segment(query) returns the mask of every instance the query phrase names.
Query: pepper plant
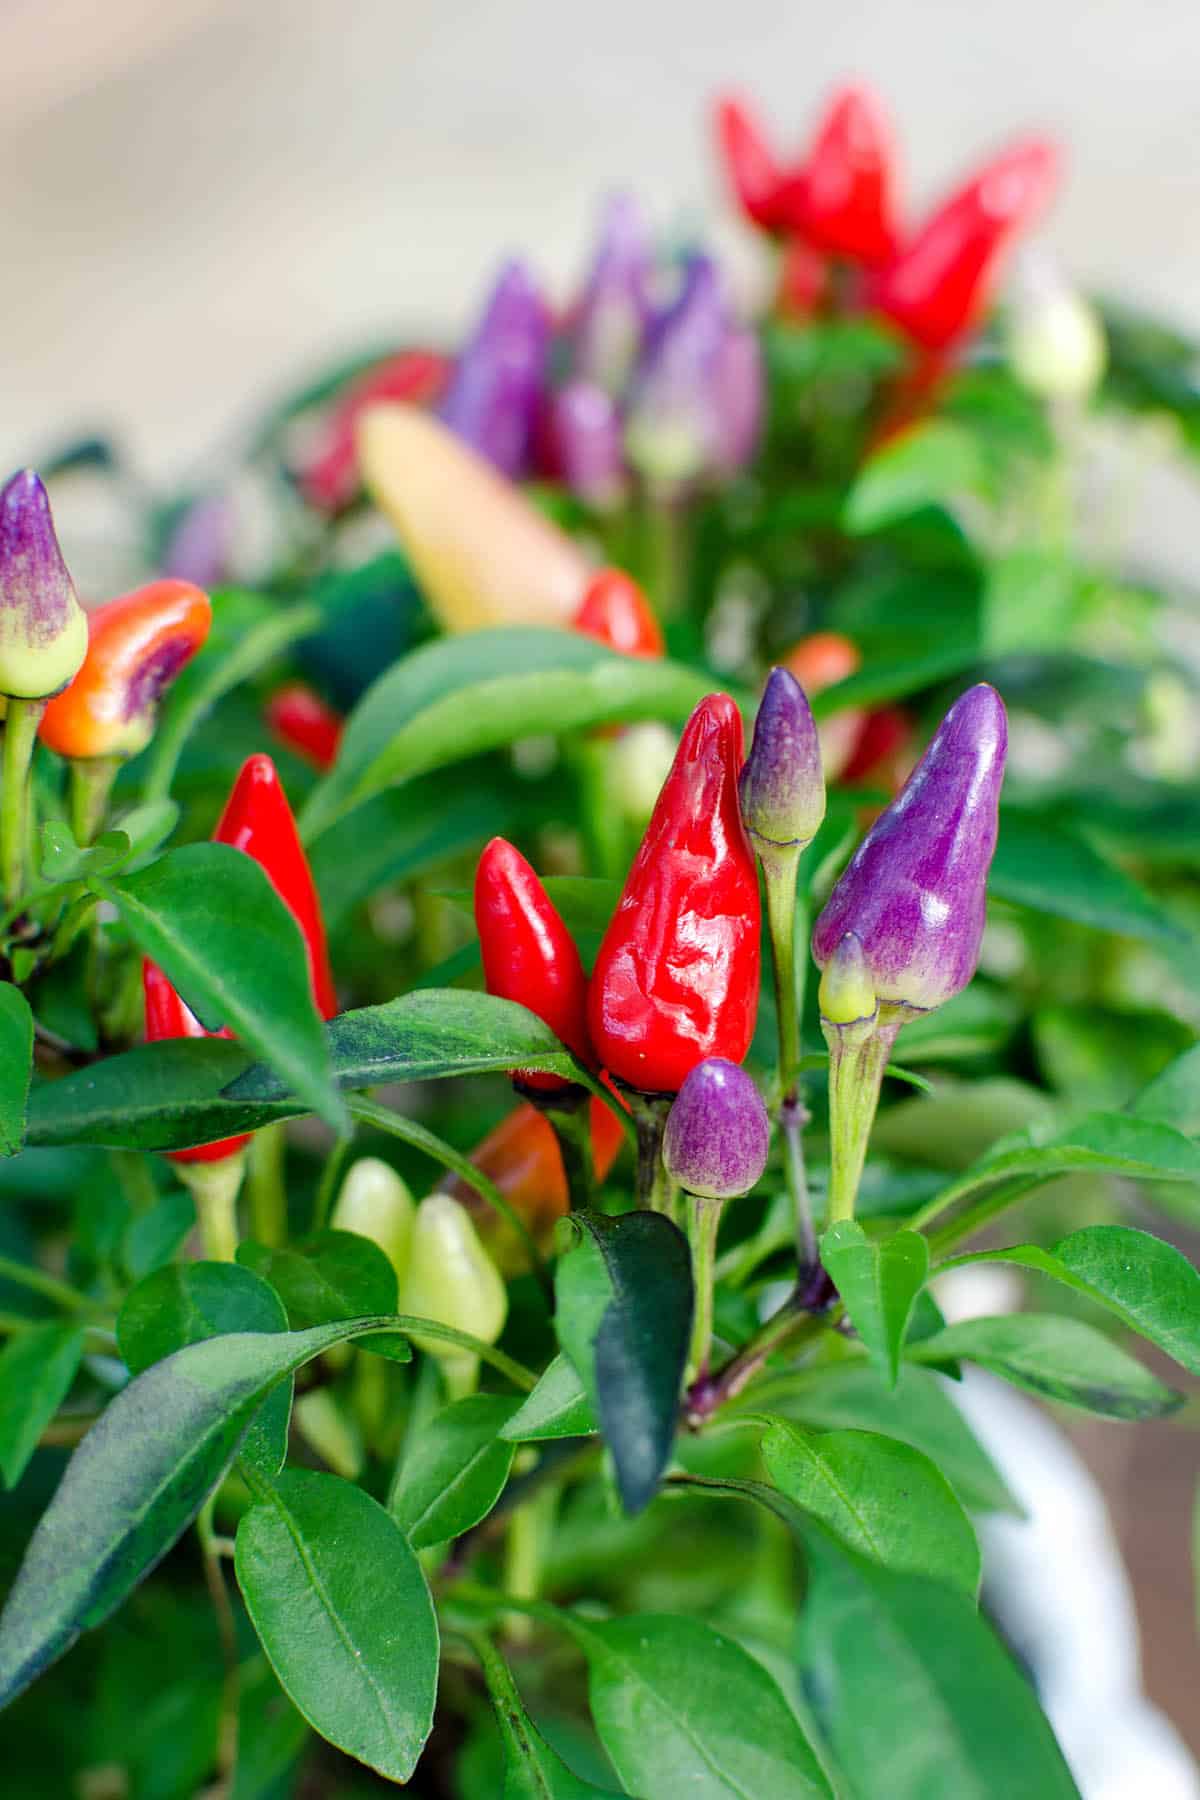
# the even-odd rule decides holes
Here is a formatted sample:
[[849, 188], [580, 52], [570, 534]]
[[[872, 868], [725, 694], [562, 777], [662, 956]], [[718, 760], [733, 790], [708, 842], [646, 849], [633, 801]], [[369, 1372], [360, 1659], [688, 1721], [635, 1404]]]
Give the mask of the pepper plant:
[[[741, 208], [765, 238], [772, 299], [749, 323], [706, 251], [659, 257], [631, 201], [611, 203], [583, 291], [554, 318], [527, 268], [508, 265], [458, 353], [394, 346], [333, 372], [275, 410], [208, 489], [151, 505], [129, 592], [83, 612], [53, 526], [81, 459], [14, 476], [0, 494], [0, 874], [4, 887], [0, 1086], [0, 1466], [7, 1492], [0, 1682], [7, 1793], [365, 1796], [398, 1782], [432, 1798], [1069, 1795], [1068, 1754], [981, 1601], [980, 1519], [1016, 1508], [1008, 1482], [954, 1398], [965, 1370], [1114, 1423], [1174, 1418], [1200, 1365], [1200, 1277], [1171, 1239], [1195, 1219], [1200, 1163], [1194, 677], [1168, 648], [1179, 595], [1132, 576], [1079, 499], [1091, 433], [1136, 438], [1156, 410], [1194, 447], [1198, 406], [1178, 338], [1089, 308], [1061, 286], [989, 316], [1003, 253], [1048, 194], [1053, 148], [1018, 145], [912, 227], [879, 102], [855, 89], [835, 97], [803, 159], [781, 165], [744, 102], [722, 104], [718, 136]], [[999, 1262], [1018, 1273], [1011, 1311], [960, 1310], [967, 1271]], [[255, 569], [237, 537], [252, 478], [274, 548]]]

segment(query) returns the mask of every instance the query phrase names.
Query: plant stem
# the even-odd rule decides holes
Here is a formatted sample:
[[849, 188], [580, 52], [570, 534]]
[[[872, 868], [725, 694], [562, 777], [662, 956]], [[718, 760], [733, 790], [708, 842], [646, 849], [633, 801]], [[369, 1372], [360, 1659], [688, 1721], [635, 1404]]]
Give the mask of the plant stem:
[[864, 1034], [856, 1027], [840, 1027], [825, 1023], [824, 1028], [831, 1055], [829, 1087], [831, 1147], [831, 1168], [828, 1202], [828, 1224], [852, 1219], [883, 1077], [902, 1018], [885, 1015], [882, 1009], [877, 1020]]
[[122, 759], [110, 756], [76, 759], [70, 765], [69, 789], [70, 821], [75, 841], [81, 847], [90, 846], [106, 814], [110, 796]]
[[802, 1134], [810, 1116], [804, 1103], [800, 1078], [801, 1048], [800, 1014], [801, 990], [797, 980], [796, 939], [807, 909], [798, 901], [796, 885], [800, 848], [760, 852], [766, 891], [768, 924], [771, 940], [778, 1028], [779, 1125], [783, 1141], [785, 1176], [793, 1207], [798, 1265], [802, 1270], [814, 1267], [818, 1257], [808, 1188]]
[[284, 1121], [273, 1121], [255, 1133], [248, 1148], [247, 1189], [252, 1236], [259, 1242], [272, 1248], [282, 1245], [287, 1239], [287, 1205], [284, 1178], [284, 1163], [286, 1148], [286, 1129]]
[[202, 1554], [205, 1578], [213, 1605], [225, 1668], [218, 1732], [217, 1766], [224, 1783], [230, 1782], [237, 1763], [240, 1684], [236, 1622], [221, 1567], [221, 1552], [213, 1524], [215, 1493], [205, 1503], [197, 1517], [196, 1528]]
[[344, 1167], [352, 1147], [352, 1137], [347, 1136], [338, 1139], [329, 1151], [324, 1164], [314, 1203], [313, 1230], [318, 1230], [325, 1226], [331, 1211], [335, 1196]]
[[707, 1376], [712, 1340], [715, 1254], [722, 1207], [721, 1200], [689, 1194], [687, 1198], [694, 1292], [694, 1317], [687, 1378], [688, 1382], [702, 1381]]
[[798, 1288], [784, 1305], [767, 1321], [721, 1370], [712, 1376], [703, 1376], [692, 1383], [686, 1396], [685, 1409], [688, 1422], [694, 1429], [699, 1428], [725, 1404], [736, 1396], [761, 1369], [769, 1356], [789, 1342], [799, 1343], [824, 1328], [824, 1320], [805, 1309], [801, 1292]]
[[45, 698], [32, 699], [10, 696], [7, 702], [0, 781], [0, 879], [5, 907], [16, 907], [25, 892], [29, 829], [30, 769], [39, 726], [46, 706]]
[[639, 1208], [659, 1211], [671, 1216], [674, 1210], [674, 1189], [662, 1160], [662, 1146], [667, 1114], [671, 1104], [671, 1097], [625, 1089], [634, 1118], [637, 1136], [636, 1203]]
[[236, 1215], [236, 1208], [245, 1170], [245, 1152], [241, 1151], [217, 1161], [177, 1164], [178, 1174], [193, 1194], [204, 1253], [209, 1260], [234, 1261], [239, 1238]]
[[86, 1311], [99, 1310], [98, 1304], [72, 1287], [43, 1271], [5, 1256], [0, 1256], [0, 1278], [13, 1281], [72, 1311]]

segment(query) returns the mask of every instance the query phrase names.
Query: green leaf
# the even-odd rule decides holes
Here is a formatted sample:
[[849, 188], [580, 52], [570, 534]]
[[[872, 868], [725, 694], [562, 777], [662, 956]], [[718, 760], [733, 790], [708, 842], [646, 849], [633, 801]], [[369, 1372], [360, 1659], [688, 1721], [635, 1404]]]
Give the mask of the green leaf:
[[1051, 1252], [1030, 1244], [950, 1258], [941, 1268], [996, 1261], [1017, 1264], [1044, 1274], [1101, 1304], [1134, 1331], [1147, 1338], [1194, 1375], [1200, 1376], [1200, 1273], [1174, 1246], [1137, 1229], [1112, 1225], [1086, 1227], [1063, 1238]]
[[912, 1360], [936, 1365], [960, 1359], [977, 1363], [1037, 1396], [1115, 1419], [1137, 1419], [1161, 1416], [1176, 1410], [1183, 1399], [1101, 1333], [1073, 1318], [1031, 1313], [964, 1320], [910, 1347], [907, 1353]]
[[1187, 1050], [1144, 1087], [1131, 1104], [1129, 1111], [1138, 1118], [1171, 1127], [1190, 1136], [1200, 1133], [1200, 1043]]
[[[277, 1293], [250, 1270], [231, 1263], [200, 1261], [164, 1267], [142, 1279], [128, 1294], [117, 1319], [117, 1345], [131, 1373], [135, 1376], [184, 1346], [233, 1332], [286, 1332], [289, 1321]], [[276, 1473], [285, 1460], [292, 1401], [292, 1380], [286, 1379], [269, 1395], [247, 1433], [240, 1454], [268, 1475]]]
[[982, 464], [974, 436], [965, 428], [945, 420], [932, 420], [903, 432], [869, 457], [852, 483], [843, 508], [843, 527], [852, 535], [867, 535], [931, 505], [942, 505], [981, 486]]
[[895, 1439], [864, 1431], [805, 1433], [781, 1421], [772, 1421], [761, 1445], [765, 1465], [775, 1485], [799, 1506], [822, 1520], [843, 1544], [885, 1566], [904, 1572], [935, 1577], [976, 1596], [980, 1578], [980, 1551], [971, 1523], [944, 1475], [926, 1456]]
[[13, 1156], [20, 1150], [24, 1139], [26, 1108], [32, 1071], [34, 1021], [29, 1005], [19, 988], [9, 982], [0, 982], [0, 1155]]
[[79, 848], [68, 824], [60, 819], [41, 826], [39, 837], [39, 871], [45, 881], [55, 885], [75, 882], [114, 870], [129, 858], [132, 845], [123, 830], [106, 831], [89, 847]]
[[148, 1212], [136, 1216], [131, 1222], [125, 1236], [123, 1251], [124, 1264], [132, 1280], [137, 1281], [173, 1259], [196, 1224], [194, 1199], [187, 1189], [180, 1187], [167, 1192]]
[[594, 1414], [579, 1374], [565, 1355], [559, 1354], [554, 1357], [540, 1378], [537, 1385], [517, 1411], [501, 1428], [500, 1437], [514, 1443], [575, 1437], [594, 1434], [597, 1428]]
[[991, 893], [1003, 899], [1098, 929], [1176, 947], [1184, 941], [1183, 933], [1143, 888], [1060, 821], [1006, 807], [1001, 815], [1001, 827], [988, 882]]
[[821, 1237], [821, 1261], [836, 1286], [850, 1318], [866, 1349], [894, 1387], [898, 1376], [900, 1355], [912, 1309], [928, 1275], [929, 1251], [927, 1239], [915, 1231], [903, 1230], [886, 1239], [868, 1239], [860, 1224], [848, 1220], [831, 1226]]
[[168, 798], [149, 802], [120, 813], [116, 821], [117, 828], [129, 841], [128, 861], [135, 861], [147, 856], [160, 847], [172, 835], [180, 815], [179, 805]]
[[974, 1511], [1021, 1512], [994, 1463], [969, 1428], [942, 1381], [930, 1371], [904, 1364], [896, 1388], [892, 1391], [873, 1367], [861, 1361], [807, 1371], [759, 1385], [740, 1403], [733, 1403], [736, 1410], [781, 1409], [802, 1423], [825, 1429], [859, 1429], [882, 1433], [922, 1452], [946, 1475], [964, 1507]]
[[45, 1428], [50, 1423], [71, 1386], [80, 1363], [84, 1335], [81, 1327], [71, 1324], [50, 1323], [35, 1325], [14, 1334], [0, 1354], [0, 1471], [7, 1489], [17, 1486]]
[[526, 1711], [509, 1668], [490, 1641], [482, 1637], [472, 1639], [483, 1666], [503, 1745], [505, 1772], [505, 1783], [501, 1800], [617, 1800], [610, 1790], [602, 1790], [574, 1775], [536, 1729]]
[[387, 1255], [371, 1240], [356, 1233], [324, 1229], [294, 1245], [272, 1248], [247, 1240], [238, 1245], [236, 1261], [270, 1286], [285, 1306], [288, 1324], [295, 1330], [370, 1314], [397, 1311], [398, 1285], [395, 1270]]
[[334, 1475], [286, 1470], [260, 1497], [238, 1525], [235, 1568], [248, 1613], [284, 1690], [313, 1727], [326, 1739], [394, 1782], [408, 1781], [432, 1728], [439, 1658], [438, 1628], [432, 1602], [416, 1556], [388, 1512], [368, 1495]]
[[565, 631], [513, 626], [437, 639], [402, 660], [374, 683], [349, 719], [336, 765], [314, 793], [301, 821], [306, 840], [315, 839], [344, 812], [387, 786], [524, 737], [580, 730], [603, 722], [658, 718], [682, 721], [710, 686], [704, 674], [666, 661], [633, 659], [615, 654], [593, 640]]
[[769, 1672], [734, 1641], [694, 1618], [644, 1614], [596, 1623], [563, 1616], [588, 1661], [590, 1704], [597, 1732], [624, 1786], [633, 1794], [652, 1796], [687, 1795], [692, 1800], [801, 1800], [830, 1795], [829, 1784], [789, 1705]]
[[138, 948], [158, 964], [208, 1029], [227, 1026], [256, 1053], [265, 1059], [308, 1105], [340, 1130], [346, 1114], [333, 1086], [327, 1044], [311, 994], [307, 954], [298, 924], [254, 859], [226, 844], [202, 843], [167, 852], [150, 866], [134, 874], [92, 880], [93, 889], [115, 905]]
[[301, 1334], [237, 1333], [190, 1345], [144, 1371], [113, 1399], [73, 1455], [55, 1495], [36, 1528], [0, 1619], [0, 1707], [24, 1689], [85, 1630], [103, 1623], [179, 1537], [230, 1464], [253, 1417], [269, 1390], [308, 1360], [343, 1340], [395, 1324], [386, 1318], [322, 1327]]
[[508, 1396], [476, 1394], [455, 1402], [426, 1422], [405, 1455], [388, 1508], [415, 1549], [445, 1543], [465, 1532], [489, 1514], [506, 1485], [516, 1447], [498, 1435], [517, 1409], [519, 1402]]
[[[140, 1047], [36, 1088], [30, 1099], [28, 1142], [43, 1145], [92, 1144], [166, 1150], [206, 1142], [305, 1113], [310, 1107], [268, 1068], [249, 1065], [245, 1049], [222, 1040], [175, 1040]], [[325, 1028], [336, 1082], [344, 1091], [384, 1084], [530, 1068], [571, 1076], [577, 1065], [546, 1025], [520, 1005], [483, 994], [429, 988], [385, 1004], [342, 1014]]]
[[614, 1462], [618, 1487], [626, 1512], [634, 1515], [652, 1499], [672, 1450], [692, 1320], [693, 1292], [688, 1243], [678, 1228], [661, 1213], [638, 1211], [613, 1218], [591, 1213], [574, 1213], [565, 1224], [577, 1240], [558, 1263], [555, 1277], [556, 1321], [561, 1347], [577, 1371]]

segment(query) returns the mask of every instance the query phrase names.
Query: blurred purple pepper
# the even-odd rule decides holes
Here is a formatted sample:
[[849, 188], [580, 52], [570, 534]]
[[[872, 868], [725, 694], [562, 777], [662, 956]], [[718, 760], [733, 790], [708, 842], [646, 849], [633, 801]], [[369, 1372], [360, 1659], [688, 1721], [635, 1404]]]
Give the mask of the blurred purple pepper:
[[739, 794], [743, 823], [760, 858], [779, 852], [798, 854], [814, 836], [825, 814], [825, 789], [817, 731], [809, 703], [799, 682], [786, 668], [776, 667], [770, 673], [757, 714], [751, 750], [739, 778]]
[[506, 476], [516, 479], [527, 472], [543, 387], [551, 327], [544, 302], [523, 264], [515, 260], [505, 264], [491, 291], [482, 316], [460, 354], [437, 412], [444, 423]]
[[602, 511], [620, 502], [626, 486], [621, 422], [616, 404], [607, 389], [591, 381], [578, 379], [567, 382], [551, 400], [551, 428], [558, 473], [568, 488], [585, 503]]
[[172, 527], [160, 556], [161, 574], [189, 582], [205, 590], [218, 586], [227, 576], [231, 567], [233, 543], [237, 521], [235, 504], [231, 493], [218, 491], [199, 496], [187, 505]]
[[767, 1160], [770, 1131], [769, 1118], [758, 1088], [749, 1074], [725, 1058], [710, 1058], [696, 1065], [684, 1081], [669, 1111], [664, 1135], [663, 1156], [669, 1176], [691, 1194], [718, 1201], [748, 1193], [761, 1176]]
[[951, 708], [903, 790], [872, 827], [837, 884], [813, 931], [814, 960], [824, 969], [848, 931], [860, 938], [878, 1001], [903, 1017], [935, 1008], [963, 989], [976, 969], [984, 924], [987, 874], [995, 846], [1007, 740], [1006, 715], [1000, 696], [986, 683], [969, 689]]
[[649, 237], [636, 201], [627, 194], [615, 194], [606, 202], [594, 257], [577, 303], [570, 329], [572, 371], [577, 377], [600, 388], [615, 398], [623, 392], [637, 361], [644, 334], [651, 315], [650, 286], [652, 259]]

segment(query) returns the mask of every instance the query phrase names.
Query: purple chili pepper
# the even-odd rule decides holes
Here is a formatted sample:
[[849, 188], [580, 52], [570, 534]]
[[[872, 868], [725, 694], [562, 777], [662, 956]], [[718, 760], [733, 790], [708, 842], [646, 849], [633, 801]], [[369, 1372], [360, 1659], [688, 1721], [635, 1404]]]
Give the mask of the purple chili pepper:
[[458, 357], [450, 383], [438, 409], [442, 421], [504, 474], [515, 480], [527, 471], [542, 392], [550, 333], [549, 320], [542, 298], [523, 264], [514, 260], [503, 266], [476, 327]]
[[709, 472], [717, 457], [717, 427], [712, 396], [728, 328], [718, 269], [710, 258], [698, 255], [690, 259], [679, 296], [652, 325], [633, 388], [626, 429], [626, 446], [630, 461], [649, 481], [670, 486], [686, 484]]
[[589, 381], [573, 380], [560, 389], [552, 400], [552, 433], [561, 479], [583, 502], [602, 510], [619, 503], [626, 483], [620, 418], [611, 395], [602, 387]]
[[46, 488], [35, 471], [25, 469], [13, 475], [0, 491], [0, 693], [19, 698], [45, 698], [60, 690], [77, 673], [87, 649], [87, 624], [59, 546]]
[[218, 585], [229, 573], [236, 521], [236, 511], [232, 495], [224, 491], [202, 495], [189, 503], [170, 531], [160, 559], [161, 571], [166, 576], [186, 580], [206, 590]]
[[663, 1141], [663, 1158], [669, 1176], [691, 1194], [716, 1201], [748, 1193], [761, 1176], [767, 1159], [771, 1126], [763, 1100], [751, 1076], [734, 1063], [722, 1058], [710, 1058], [696, 1065], [683, 1082], [668, 1114]]
[[812, 946], [815, 960], [823, 969], [848, 931], [858, 936], [879, 1002], [908, 1014], [926, 1011], [947, 1001], [970, 981], [977, 965], [985, 918], [986, 878], [996, 844], [999, 796], [1004, 772], [1007, 732], [1004, 704], [992, 686], [980, 683], [967, 691], [951, 708], [901, 793], [872, 826], [834, 889], [814, 928]]
[[802, 686], [788, 670], [778, 666], [771, 671], [757, 713], [751, 750], [739, 778], [739, 795], [743, 823], [760, 856], [782, 851], [798, 853], [814, 836], [825, 814], [825, 787], [816, 725]]
[[573, 373], [616, 397], [622, 393], [636, 362], [652, 310], [649, 295], [652, 260], [648, 235], [637, 202], [627, 194], [613, 194], [605, 204], [597, 247], [577, 305], [571, 331]]
[[711, 401], [714, 418], [714, 458], [718, 472], [724, 475], [737, 474], [751, 459], [759, 442], [764, 406], [764, 378], [758, 338], [752, 330], [732, 325], [727, 331], [718, 356], [711, 383]]

